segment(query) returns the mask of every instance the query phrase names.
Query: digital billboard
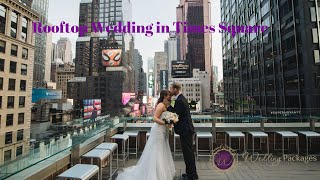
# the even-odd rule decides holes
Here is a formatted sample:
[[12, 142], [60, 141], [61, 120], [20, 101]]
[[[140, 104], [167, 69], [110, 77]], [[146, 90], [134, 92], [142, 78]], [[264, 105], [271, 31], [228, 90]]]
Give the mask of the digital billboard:
[[130, 100], [130, 99], [135, 98], [135, 93], [122, 93], [122, 103], [123, 105], [127, 105]]
[[140, 106], [139, 104], [134, 104], [133, 110], [136, 111], [138, 111]]
[[83, 114], [84, 112], [83, 118], [86, 119], [95, 118], [99, 116], [100, 114], [101, 116], [101, 108], [102, 110], [101, 103], [101, 99], [91, 99], [87, 100], [83, 100]]
[[168, 70], [160, 70], [160, 90], [164, 90], [168, 89]]
[[122, 93], [122, 104], [125, 105], [130, 101], [131, 97], [131, 93]]
[[102, 65], [106, 67], [114, 67], [121, 66], [122, 54], [122, 49], [106, 49], [102, 50]]
[[174, 78], [187, 78], [191, 77], [191, 70], [189, 61], [172, 61], [171, 77], [172, 76]]
[[36, 103], [37, 102], [41, 99], [55, 99], [57, 100], [62, 99], [62, 92], [61, 90], [49, 89], [33, 88], [32, 91], [32, 103]]
[[154, 80], [153, 73], [149, 72], [148, 79], [148, 86], [149, 88], [153, 88], [154, 84]]

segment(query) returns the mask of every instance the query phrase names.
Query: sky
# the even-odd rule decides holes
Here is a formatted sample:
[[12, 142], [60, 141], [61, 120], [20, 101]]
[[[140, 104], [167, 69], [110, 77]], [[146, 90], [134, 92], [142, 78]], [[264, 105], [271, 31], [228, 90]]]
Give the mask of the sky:
[[[180, 0], [131, 0], [133, 5], [132, 10], [132, 21], [139, 25], [150, 25], [151, 23], [155, 24], [159, 22], [164, 25], [167, 25], [173, 28], [172, 23], [176, 21], [176, 8], [178, 5]], [[48, 21], [53, 25], [59, 25], [62, 20], [72, 25], [78, 25], [79, 17], [79, 5], [81, 0], [49, 0], [49, 4]], [[151, 37], [147, 37], [143, 34], [135, 34], [135, 49], [138, 49], [144, 60], [144, 70], [147, 66], [147, 60], [150, 56], [153, 59], [155, 52], [164, 51], [164, 41], [168, 39], [168, 34], [160, 34], [156, 33]], [[222, 60], [221, 33], [212, 33], [212, 56], [213, 64], [219, 67], [219, 80], [221, 80], [223, 76], [222, 71]], [[211, 0], [212, 7], [211, 12], [212, 13], [211, 20], [211, 25], [218, 25], [220, 22], [220, 1]], [[60, 37], [67, 37], [71, 40], [72, 44], [73, 58], [75, 55], [75, 46], [78, 34], [74, 33], [67, 34], [63, 33], [58, 34], [54, 32], [52, 40], [55, 44]]]

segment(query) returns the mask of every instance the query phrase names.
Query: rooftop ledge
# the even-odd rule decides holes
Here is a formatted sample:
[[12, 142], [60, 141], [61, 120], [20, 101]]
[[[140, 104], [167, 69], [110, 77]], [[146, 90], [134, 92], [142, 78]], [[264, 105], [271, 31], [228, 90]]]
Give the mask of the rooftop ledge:
[[[1, 172], [9, 175], [13, 174], [7, 179], [43, 179], [45, 174], [49, 172], [55, 172], [67, 167], [70, 163], [73, 164], [70, 154], [78, 150], [78, 155], [82, 155], [100, 143], [108, 140], [106, 139], [119, 131], [132, 130], [147, 131], [151, 128], [153, 123], [151, 119], [149, 118], [147, 123], [130, 123], [125, 120], [119, 122], [119, 120], [113, 121], [109, 119], [104, 122], [95, 129], [92, 129], [90, 133], [85, 132], [84, 136], [80, 137], [80, 141], [74, 144], [77, 140], [77, 136], [73, 137], [73, 136], [67, 137], [72, 139], [72, 146], [59, 152], [47, 158], [43, 158], [29, 167], [22, 170], [16, 167], [15, 162], [7, 165], [8, 172]], [[320, 122], [316, 119], [309, 122], [303, 122], [273, 123], [262, 121], [255, 121], [252, 123], [247, 122], [231, 123], [223, 123], [215, 121], [205, 122], [197, 122], [193, 123], [196, 131], [198, 132], [205, 131], [215, 132], [217, 133], [235, 130], [244, 132], [256, 130], [267, 132], [273, 132], [281, 130], [287, 130], [296, 132], [300, 130], [307, 130], [316, 131], [320, 130]], [[34, 177], [36, 173], [36, 178]]]

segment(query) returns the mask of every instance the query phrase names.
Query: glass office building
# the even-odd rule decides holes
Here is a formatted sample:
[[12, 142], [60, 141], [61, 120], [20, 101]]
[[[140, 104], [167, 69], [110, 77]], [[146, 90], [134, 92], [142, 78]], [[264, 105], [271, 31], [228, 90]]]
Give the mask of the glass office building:
[[[36, 33], [35, 36], [35, 52], [34, 61], [33, 82], [33, 86], [36, 87], [45, 87], [46, 83], [45, 82], [45, 71], [46, 51], [46, 44], [47, 34], [45, 33]], [[39, 14], [39, 20], [43, 25], [43, 26], [48, 24], [48, 12], [49, 0], [33, 0], [32, 5], [32, 10], [33, 10]]]
[[318, 1], [266, 0], [221, 0], [221, 22], [227, 22], [231, 25], [264, 25], [269, 26], [268, 30], [262, 33], [238, 34], [233, 38], [227, 33], [222, 33], [223, 59], [225, 101], [228, 112], [234, 115], [276, 115], [282, 112], [300, 115], [310, 115], [319, 114], [320, 102], [320, 72], [319, 49], [319, 20], [317, 16], [318, 8]]
[[[103, 28], [104, 30], [106, 26], [111, 25], [115, 25], [119, 23], [117, 22], [122, 22], [123, 25], [127, 22], [131, 22], [132, 18], [132, 5], [130, 0], [100, 0], [99, 8], [99, 22], [103, 24]], [[125, 48], [125, 51], [129, 50], [129, 42], [130, 42], [132, 38], [131, 37], [132, 35], [127, 33], [123, 34], [124, 33], [115, 33], [115, 38], [117, 41], [117, 43]], [[105, 39], [109, 37], [104, 35], [103, 35], [99, 36], [102, 37], [99, 39]]]

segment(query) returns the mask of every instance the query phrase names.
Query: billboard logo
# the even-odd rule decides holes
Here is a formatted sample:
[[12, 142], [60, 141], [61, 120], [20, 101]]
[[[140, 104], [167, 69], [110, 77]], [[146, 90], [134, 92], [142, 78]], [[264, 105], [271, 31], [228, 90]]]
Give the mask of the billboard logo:
[[48, 99], [57, 100], [62, 99], [62, 91], [60, 90], [50, 89], [34, 88], [32, 90], [32, 103], [35, 103], [41, 100], [42, 99]]
[[172, 61], [172, 65], [171, 74], [173, 78], [187, 78], [191, 76], [191, 71], [189, 61]]
[[175, 31], [170, 31], [169, 33], [169, 37], [173, 38], [177, 36], [177, 32]]
[[101, 115], [101, 99], [89, 99], [87, 100], [83, 100], [83, 107], [84, 105], [83, 114], [84, 112], [83, 117], [85, 119], [90, 119], [90, 118], [94, 119]]
[[214, 150], [210, 158], [211, 164], [215, 170], [221, 171], [223, 172], [232, 170], [238, 163], [238, 157], [236, 152], [230, 148], [226, 146], [220, 146]]
[[168, 89], [168, 70], [160, 70], [160, 84], [161, 90]]
[[59, 96], [61, 94], [57, 93], [50, 93], [46, 92], [46, 95], [49, 96]]
[[103, 66], [108, 67], [112, 67], [121, 66], [121, 59], [122, 53], [122, 49], [104, 49], [106, 50], [102, 50], [102, 62]]

